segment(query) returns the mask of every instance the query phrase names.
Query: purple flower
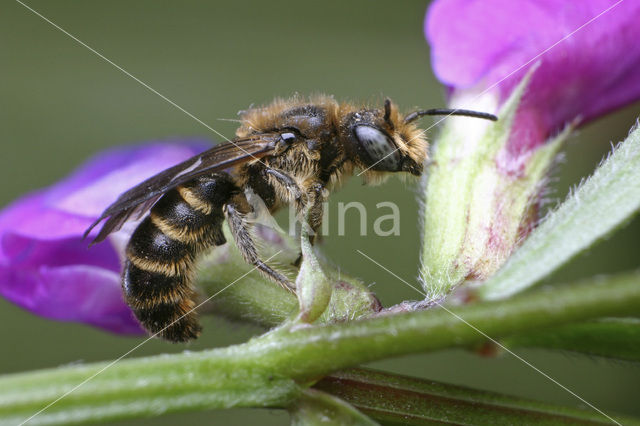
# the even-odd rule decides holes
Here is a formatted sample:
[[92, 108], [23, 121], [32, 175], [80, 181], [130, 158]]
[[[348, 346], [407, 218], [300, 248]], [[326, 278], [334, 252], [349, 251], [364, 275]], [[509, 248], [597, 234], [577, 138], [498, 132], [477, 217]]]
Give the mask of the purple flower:
[[190, 140], [151, 144], [112, 150], [101, 154], [89, 161], [65, 179], [50, 187], [23, 197], [0, 212], [0, 294], [14, 303], [36, 314], [57, 320], [82, 322], [118, 333], [129, 334], [143, 334], [142, 329], [123, 299], [120, 284], [121, 259], [126, 242], [135, 224], [129, 224], [103, 242], [88, 249], [89, 239], [82, 240], [82, 233], [120, 193], [156, 173], [202, 151], [210, 144], [203, 141]]
[[495, 125], [462, 118], [447, 118], [432, 154], [432, 166], [425, 184], [425, 203], [422, 278], [424, 289], [431, 299], [438, 300], [462, 283], [469, 281], [483, 282], [497, 271], [536, 223], [539, 196], [549, 167], [574, 124], [586, 122], [640, 98], [640, 24], [640, 1], [593, 0], [571, 1], [559, 0], [436, 0], [429, 9], [425, 23], [425, 34], [431, 45], [432, 63], [437, 78], [447, 86], [450, 106], [496, 113], [500, 119]]
[[[540, 60], [540, 66], [534, 74], [521, 103], [515, 122], [515, 130], [508, 146], [512, 154], [525, 153], [543, 142], [566, 124], [579, 117], [584, 123], [640, 98], [640, 49], [637, 44], [640, 39], [640, 1], [624, 1], [607, 11], [617, 2], [613, 0], [586, 0], [575, 2], [563, 0], [437, 0], [431, 7], [425, 21], [425, 34], [432, 47], [432, 65], [439, 80], [450, 88], [451, 93], [488, 90], [498, 95], [500, 103], [504, 101], [533, 64]], [[541, 55], [519, 71], [515, 71], [538, 55]]]

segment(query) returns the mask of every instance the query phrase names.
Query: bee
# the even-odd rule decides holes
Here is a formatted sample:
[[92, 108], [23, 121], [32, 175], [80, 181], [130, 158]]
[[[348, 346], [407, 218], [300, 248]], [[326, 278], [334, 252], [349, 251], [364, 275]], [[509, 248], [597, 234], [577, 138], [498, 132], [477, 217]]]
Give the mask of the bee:
[[291, 203], [298, 212], [309, 212], [306, 216], [312, 231], [318, 230], [321, 224], [324, 195], [336, 188], [356, 170], [362, 170], [365, 182], [376, 183], [390, 173], [400, 172], [421, 176], [427, 156], [428, 143], [424, 134], [414, 122], [425, 115], [459, 115], [496, 120], [494, 115], [474, 111], [438, 109], [416, 111], [404, 116], [388, 98], [381, 108], [363, 108], [350, 103], [340, 103], [327, 96], [319, 96], [308, 100], [300, 97], [275, 101], [266, 106], [240, 112], [241, 123], [233, 140], [218, 145], [148, 179], [119, 196], [86, 231], [85, 236], [102, 220], [107, 219], [92, 243], [100, 242], [130, 219], [146, 216], [137, 227], [128, 242], [122, 278], [124, 297], [140, 322], [149, 332], [174, 342], [184, 342], [198, 337], [201, 329], [195, 310], [197, 295], [193, 283], [196, 260], [212, 247], [226, 243], [222, 228], [225, 219], [242, 257], [268, 278], [288, 290], [294, 291], [294, 285], [282, 274], [260, 259], [247, 217], [252, 211], [246, 196], [250, 192], [260, 196], [271, 213]]

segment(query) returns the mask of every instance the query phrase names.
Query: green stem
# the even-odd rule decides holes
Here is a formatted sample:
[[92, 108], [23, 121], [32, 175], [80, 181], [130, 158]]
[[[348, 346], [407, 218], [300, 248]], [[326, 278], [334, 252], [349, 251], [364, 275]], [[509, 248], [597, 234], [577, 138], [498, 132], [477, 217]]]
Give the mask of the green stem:
[[0, 378], [0, 425], [18, 425], [35, 415], [27, 425], [46, 424], [76, 424], [153, 416], [175, 412], [236, 407], [285, 407], [300, 396], [301, 389], [294, 381], [281, 375], [271, 374], [255, 370], [246, 358], [235, 357], [227, 351], [222, 357], [213, 350], [200, 353], [190, 353], [123, 360], [109, 367], [110, 363], [96, 363], [83, 366], [74, 366], [10, 375]]
[[605, 316], [630, 315], [640, 311], [640, 274], [632, 273], [618, 276], [587, 281], [582, 284], [539, 291], [501, 301], [470, 305], [453, 309], [438, 309], [385, 316], [343, 324], [313, 327], [294, 331], [284, 328], [275, 330], [249, 343], [253, 354], [280, 372], [299, 381], [309, 381], [347, 367], [389, 357], [453, 347], [470, 346], [486, 341], [485, 335], [497, 338], [556, 325]]
[[[405, 313], [324, 326], [282, 327], [241, 345], [201, 352], [159, 356], [121, 361], [105, 370], [105, 364], [73, 366], [28, 373], [10, 375], [0, 378], [0, 423], [20, 422], [69, 391], [73, 392], [37, 416], [32, 424], [51, 424], [138, 417], [175, 411], [246, 406], [284, 407], [293, 402], [301, 392], [297, 384], [309, 384], [332, 372], [356, 365], [384, 358], [457, 346], [470, 346], [486, 340], [479, 330], [494, 338], [561, 324], [606, 316], [631, 315], [640, 311], [640, 274], [632, 273], [555, 289], [526, 294], [503, 301], [464, 306], [447, 311], [443, 309]], [[83, 386], [75, 387], [90, 378]]]
[[[595, 411], [575, 408], [570, 408], [442, 383], [366, 369], [352, 369], [346, 371], [335, 373], [319, 381], [314, 387], [339, 397], [371, 418], [384, 424], [411, 425], [428, 425], [445, 420], [450, 423], [463, 424], [611, 424], [608, 420]], [[639, 424], [636, 419], [621, 419], [617, 416], [624, 424]]]
[[502, 342], [509, 347], [533, 347], [569, 351], [621, 360], [640, 362], [640, 318], [608, 318], [606, 319], [589, 321], [581, 323], [569, 324], [557, 327], [520, 334], [507, 338]]

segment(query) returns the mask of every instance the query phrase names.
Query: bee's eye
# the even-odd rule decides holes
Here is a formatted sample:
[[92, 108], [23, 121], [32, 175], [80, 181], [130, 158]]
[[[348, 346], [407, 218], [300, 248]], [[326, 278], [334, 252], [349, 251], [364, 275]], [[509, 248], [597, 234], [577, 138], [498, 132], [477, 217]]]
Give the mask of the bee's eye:
[[394, 143], [390, 140], [388, 136], [379, 130], [373, 127], [364, 125], [359, 125], [354, 128], [354, 132], [360, 146], [368, 158], [362, 158], [373, 170], [400, 171], [401, 155]]

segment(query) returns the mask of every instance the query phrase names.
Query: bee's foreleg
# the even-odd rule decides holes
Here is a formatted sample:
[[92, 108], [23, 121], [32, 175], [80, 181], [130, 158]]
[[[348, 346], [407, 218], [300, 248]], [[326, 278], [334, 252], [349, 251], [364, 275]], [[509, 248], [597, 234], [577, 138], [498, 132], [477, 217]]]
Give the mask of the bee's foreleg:
[[243, 194], [238, 194], [233, 200], [224, 206], [224, 212], [230, 228], [234, 240], [241, 254], [245, 261], [253, 265], [260, 271], [270, 279], [289, 291], [293, 291], [296, 287], [282, 274], [274, 270], [261, 260], [259, 257], [256, 246], [250, 231], [251, 224], [247, 221], [245, 216], [248, 212], [248, 202]]
[[324, 204], [326, 200], [326, 192], [324, 187], [321, 183], [315, 182], [309, 185], [307, 198], [309, 199], [309, 209], [307, 213], [306, 212], [308, 224], [313, 232], [310, 235], [312, 245], [316, 235], [321, 226], [324, 214]]
[[[298, 211], [298, 215], [302, 217], [303, 222], [303, 226], [307, 226], [310, 228], [309, 237], [309, 242], [313, 245], [318, 237], [318, 232], [321, 227], [324, 214], [324, 204], [326, 200], [326, 192], [324, 186], [320, 183], [315, 182], [308, 185], [307, 200], [309, 200], [309, 205], [304, 207]], [[302, 259], [302, 252], [293, 264], [296, 267], [300, 266]]]
[[266, 168], [265, 173], [272, 177], [270, 182], [276, 191], [282, 194], [282, 199], [287, 199], [294, 204], [297, 214], [305, 220], [311, 228], [310, 236], [314, 236], [322, 223], [323, 211], [323, 204], [326, 198], [323, 184], [312, 180], [303, 183], [303, 188], [300, 187], [292, 177], [281, 171], [271, 168]]
[[302, 211], [307, 203], [306, 195], [305, 193], [291, 176], [279, 170], [271, 168], [266, 168], [264, 172], [270, 177], [269, 181], [274, 190], [280, 194], [280, 198], [289, 201], [294, 204], [296, 211]]

